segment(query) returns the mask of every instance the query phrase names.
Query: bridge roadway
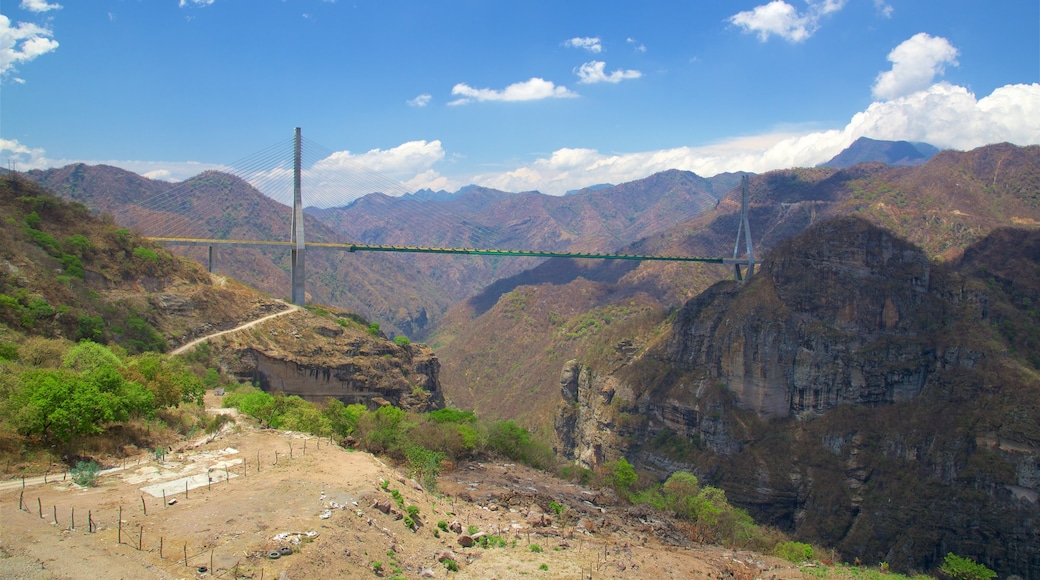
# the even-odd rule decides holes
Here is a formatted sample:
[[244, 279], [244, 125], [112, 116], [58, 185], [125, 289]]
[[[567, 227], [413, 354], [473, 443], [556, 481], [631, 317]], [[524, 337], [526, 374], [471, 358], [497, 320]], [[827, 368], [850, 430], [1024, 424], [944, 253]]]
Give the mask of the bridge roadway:
[[[393, 246], [350, 243], [306, 242], [304, 248], [327, 248], [355, 252], [367, 251], [409, 253], [451, 254], [561, 258], [646, 260], [712, 263], [721, 264], [748, 264], [748, 259], [732, 258], [718, 258], [679, 256], [660, 256], [625, 254], [552, 252], [538, 251], [459, 248], [440, 248], [416, 246]], [[263, 241], [190, 238], [148, 237], [147, 239], [160, 243], [172, 245], [243, 247], [290, 247], [296, 244], [290, 241]]]

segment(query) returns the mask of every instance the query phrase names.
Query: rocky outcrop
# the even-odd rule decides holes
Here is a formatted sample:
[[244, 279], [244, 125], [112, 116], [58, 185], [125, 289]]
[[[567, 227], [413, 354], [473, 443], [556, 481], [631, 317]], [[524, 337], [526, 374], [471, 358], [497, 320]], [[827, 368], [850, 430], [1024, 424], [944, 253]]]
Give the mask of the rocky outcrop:
[[[609, 376], [596, 381], [589, 366], [580, 364], [575, 359], [565, 363], [560, 379], [563, 402], [556, 417], [554, 449], [559, 456], [576, 462], [583, 467], [592, 469], [624, 456], [624, 444], [619, 440], [618, 423], [619, 413], [617, 405], [612, 405], [616, 394], [617, 380]], [[631, 398], [630, 394], [622, 393], [619, 402], [627, 396]]]
[[[663, 356], [680, 368], [694, 372], [697, 389], [723, 382], [737, 397], [741, 407], [767, 419], [804, 413], [823, 413], [844, 404], [875, 406], [910, 400], [919, 393], [946, 355], [921, 332], [926, 322], [940, 323], [944, 314], [940, 301], [930, 293], [931, 263], [921, 250], [859, 219], [840, 219], [815, 227], [799, 238], [798, 251], [777, 251], [780, 257], [767, 263], [754, 284], [747, 289], [732, 283], [720, 285], [683, 307]], [[962, 359], [955, 354], [949, 357], [955, 362]]]
[[213, 344], [220, 353], [225, 370], [268, 391], [296, 395], [313, 402], [321, 402], [328, 398], [338, 399], [347, 404], [359, 403], [374, 406], [389, 404], [405, 409], [423, 412], [443, 407], [444, 403], [439, 377], [440, 364], [430, 347], [418, 344], [396, 344], [381, 336], [372, 335], [357, 323], [334, 315], [320, 316], [304, 310], [262, 322], [244, 336], [226, 335], [213, 340]]
[[950, 264], [931, 263], [920, 249], [861, 219], [844, 218], [820, 224], [778, 246], [755, 277], [745, 284], [723, 282], [684, 305], [663, 337], [616, 369], [596, 369], [569, 362], [561, 378], [563, 399], [557, 421], [557, 452], [590, 468], [612, 456], [625, 455], [642, 471], [663, 478], [677, 470], [687, 470], [726, 491], [728, 499], [748, 509], [758, 521], [780, 527], [798, 539], [835, 547], [845, 560], [884, 561], [904, 571], [936, 568], [948, 551], [970, 556], [1001, 573], [1040, 579], [1036, 547], [1040, 545], [1040, 381], [1040, 314], [1034, 306], [1040, 302], [1040, 232], [1002, 230], [965, 251], [963, 260]]

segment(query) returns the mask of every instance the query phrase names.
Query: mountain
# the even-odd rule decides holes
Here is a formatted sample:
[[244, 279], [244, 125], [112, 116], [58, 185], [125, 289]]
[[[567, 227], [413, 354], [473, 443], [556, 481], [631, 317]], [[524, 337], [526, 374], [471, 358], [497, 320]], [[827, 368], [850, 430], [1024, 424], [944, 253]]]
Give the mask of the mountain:
[[[57, 169], [28, 172], [27, 177], [68, 199], [74, 199], [96, 210], [113, 214], [120, 225], [138, 230], [147, 235], [165, 235], [227, 239], [287, 240], [290, 229], [291, 209], [267, 197], [239, 178], [218, 172], [206, 172], [179, 184], [153, 181], [114, 167], [77, 165]], [[429, 324], [431, 316], [443, 311], [452, 301], [451, 295], [414, 276], [415, 269], [404, 256], [392, 255], [350, 254], [335, 250], [312, 250], [307, 253], [307, 290], [310, 301], [338, 306], [382, 322], [387, 331], [416, 336]], [[289, 249], [218, 248], [215, 271], [228, 274], [273, 296], [289, 296]], [[313, 242], [343, 242], [345, 238], [309, 214], [304, 215], [306, 239]], [[204, 248], [175, 248], [171, 250], [204, 263], [206, 256]]]
[[913, 166], [923, 164], [940, 150], [927, 143], [912, 143], [905, 141], [890, 141], [876, 140], [865, 137], [860, 137], [847, 148], [827, 162], [821, 163], [817, 167], [846, 168], [860, 163], [871, 162], [878, 162], [894, 166]]
[[[631, 350], [647, 342], [647, 335], [665, 316], [718, 281], [733, 276], [733, 269], [716, 265], [669, 262], [622, 263], [609, 261], [575, 262], [554, 259], [521, 274], [495, 282], [479, 294], [452, 307], [429, 340], [436, 346], [443, 365], [442, 379], [446, 395], [456, 403], [487, 416], [517, 418], [529, 426], [548, 429], [555, 409], [554, 397], [560, 366], [571, 358], [603, 365], [620, 364]], [[823, 219], [846, 215], [860, 215], [923, 248], [929, 259], [951, 260], [998, 227], [1040, 227], [1040, 148], [997, 144], [966, 152], [943, 151], [922, 166], [897, 168], [875, 163], [845, 169], [803, 168], [775, 171], [749, 178], [750, 222], [758, 256], [767, 255], [771, 248]], [[668, 255], [732, 255], [740, 206], [739, 190], [732, 190], [714, 209], [623, 248], [624, 253]]]
[[725, 489], [729, 499], [799, 539], [835, 547], [844, 558], [887, 563], [902, 571], [935, 569], [947, 552], [970, 555], [1001, 573], [1032, 577], [1040, 573], [1034, 550], [1040, 543], [1040, 476], [1040, 315], [1034, 306], [1040, 298], [1040, 230], [999, 229], [966, 249], [961, 259], [934, 264], [925, 251], [862, 218], [844, 217], [821, 222], [777, 245], [749, 283], [721, 282], [687, 303], [650, 343], [616, 366], [566, 365], [557, 427], [559, 451], [590, 468], [625, 455], [645, 471], [663, 476], [682, 468]]
[[[136, 233], [94, 215], [81, 203], [60, 200], [20, 174], [11, 172], [0, 176], [0, 212], [7, 216], [9, 227], [0, 229], [0, 345], [25, 342], [27, 337], [92, 341], [118, 345], [130, 352], [163, 351], [278, 311], [286, 314], [255, 327], [260, 331], [237, 333], [209, 340], [206, 351], [212, 353], [211, 366], [267, 388], [319, 401], [331, 396], [354, 404], [378, 397], [406, 408], [427, 410], [441, 406], [437, 359], [426, 345], [391, 342], [355, 314], [326, 309], [287, 311], [288, 306], [234, 280], [205, 272], [196, 262], [175, 256]], [[195, 180], [238, 187], [221, 174], [202, 174]], [[102, 170], [90, 178], [103, 179], [121, 175]], [[259, 228], [263, 212], [251, 212]]]
[[[728, 175], [706, 180], [688, 172], [671, 171], [638, 181], [561, 198], [534, 193], [511, 194], [470, 185], [449, 196], [434, 192], [398, 197], [372, 193], [342, 208], [308, 208], [304, 215], [308, 241], [354, 241], [377, 244], [610, 252], [634, 240], [667, 227], [714, 206], [734, 178]], [[75, 165], [57, 169], [28, 172], [28, 176], [68, 199], [76, 199], [94, 209], [115, 214], [118, 223], [156, 235], [174, 231], [181, 236], [251, 239], [287, 239], [290, 211], [235, 177], [210, 171], [179, 184], [149, 180], [114, 167]], [[312, 301], [346, 308], [383, 323], [385, 330], [422, 339], [452, 303], [474, 294], [494, 281], [519, 273], [539, 263], [539, 259], [358, 253], [347, 256], [330, 250], [307, 252], [307, 287]], [[288, 296], [288, 250], [222, 249], [218, 250], [217, 269], [274, 295]], [[204, 261], [204, 249], [175, 250]]]

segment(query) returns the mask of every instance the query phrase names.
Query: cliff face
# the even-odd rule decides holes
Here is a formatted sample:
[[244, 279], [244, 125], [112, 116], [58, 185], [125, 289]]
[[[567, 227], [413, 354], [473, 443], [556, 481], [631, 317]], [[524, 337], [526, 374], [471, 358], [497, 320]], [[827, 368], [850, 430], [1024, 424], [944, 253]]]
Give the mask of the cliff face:
[[440, 364], [430, 347], [418, 344], [397, 345], [383, 337], [370, 334], [359, 324], [334, 314], [322, 316], [304, 310], [263, 322], [241, 335], [224, 335], [211, 341], [227, 371], [258, 384], [266, 391], [296, 395], [313, 402], [321, 402], [328, 398], [338, 399], [347, 404], [359, 403], [374, 406], [390, 403], [403, 409], [424, 412], [443, 407], [444, 401], [439, 379]]
[[647, 473], [663, 477], [678, 469], [689, 470], [725, 489], [731, 500], [747, 508], [759, 521], [782, 527], [797, 538], [834, 546], [847, 560], [885, 561], [902, 570], [933, 568], [949, 550], [974, 557], [1002, 573], [1040, 579], [1040, 511], [1037, 467], [1040, 457], [1040, 277], [1040, 233], [1002, 229], [969, 249], [956, 264], [934, 264], [916, 247], [858, 218], [844, 218], [820, 224], [780, 245], [749, 283], [722, 282], [684, 305], [660, 340], [615, 369], [569, 365], [558, 419], [558, 452], [591, 467], [624, 455]]

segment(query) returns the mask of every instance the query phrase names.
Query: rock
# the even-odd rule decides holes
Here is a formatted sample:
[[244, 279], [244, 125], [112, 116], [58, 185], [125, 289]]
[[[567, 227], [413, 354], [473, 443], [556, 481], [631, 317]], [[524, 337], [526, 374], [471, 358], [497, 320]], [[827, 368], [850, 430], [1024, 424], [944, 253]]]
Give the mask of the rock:
[[458, 544], [463, 547], [470, 547], [474, 544], [474, 540], [471, 536], [465, 535], [461, 535], [457, 540]]
[[456, 555], [452, 550], [446, 549], [437, 553], [436, 557], [437, 561], [442, 563], [447, 560], [456, 560]]
[[384, 499], [382, 500], [377, 500], [374, 502], [372, 507], [384, 513], [385, 514], [389, 514], [392, 508], [390, 500]]
[[423, 568], [420, 572], [420, 577], [427, 578], [435, 578], [435, 573], [432, 568]]
[[462, 534], [462, 527], [461, 523], [454, 519], [449, 525], [449, 529], [453, 532], [457, 534]]

